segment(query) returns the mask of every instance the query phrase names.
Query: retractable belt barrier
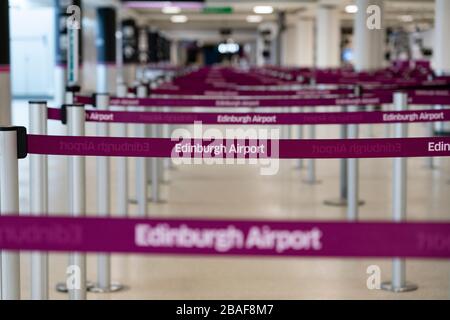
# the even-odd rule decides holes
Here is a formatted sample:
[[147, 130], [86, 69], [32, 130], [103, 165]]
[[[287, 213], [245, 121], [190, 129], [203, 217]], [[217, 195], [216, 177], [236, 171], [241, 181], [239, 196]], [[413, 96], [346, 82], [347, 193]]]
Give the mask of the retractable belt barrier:
[[252, 140], [246, 139], [240, 140], [213, 139], [209, 140], [193, 139], [180, 139], [176, 141], [166, 138], [132, 138], [69, 136], [27, 135], [27, 151], [31, 154], [54, 155], [89, 156], [134, 157], [189, 158], [263, 158], [296, 159], [302, 158], [311, 159], [369, 158], [430, 157], [450, 157], [450, 137], [422, 138], [361, 139], [291, 140]]
[[[326, 112], [308, 113], [304, 112], [280, 113], [214, 113], [190, 112], [146, 112], [124, 111], [109, 111], [86, 110], [86, 121], [93, 122], [126, 123], [165, 124], [192, 124], [197, 121], [207, 125], [215, 124], [222, 125], [305, 125], [334, 124], [376, 124], [430, 122], [441, 122], [450, 121], [450, 109], [444, 109], [440, 110], [425, 110], [403, 111], [398, 112], [388, 111], [384, 112], [380, 111], [348, 112]], [[48, 108], [48, 119], [55, 120], [63, 120], [62, 109], [56, 108]]]
[[[256, 99], [252, 98], [248, 99], [186, 99], [164, 98], [125, 98], [111, 97], [110, 102], [110, 106], [157, 107], [247, 107], [299, 107], [332, 106], [357, 105], [359, 106], [370, 105], [388, 104], [393, 102], [393, 98], [392, 94], [372, 95], [364, 97], [335, 97], [295, 98], [273, 99]], [[450, 105], [450, 95], [447, 94], [435, 95], [430, 94], [425, 91], [424, 93], [414, 93], [408, 96], [408, 104], [429, 104]], [[94, 105], [94, 97], [76, 95], [75, 98], [75, 103], [80, 103], [90, 105]]]
[[312, 257], [381, 257], [436, 258], [450, 258], [450, 223], [417, 223], [361, 222], [357, 223], [341, 222], [323, 222], [218, 220], [185, 220], [92, 218], [41, 217], [0, 217], [0, 248], [12, 250], [70, 251], [75, 252], [106, 252], [150, 254], [204, 255]]

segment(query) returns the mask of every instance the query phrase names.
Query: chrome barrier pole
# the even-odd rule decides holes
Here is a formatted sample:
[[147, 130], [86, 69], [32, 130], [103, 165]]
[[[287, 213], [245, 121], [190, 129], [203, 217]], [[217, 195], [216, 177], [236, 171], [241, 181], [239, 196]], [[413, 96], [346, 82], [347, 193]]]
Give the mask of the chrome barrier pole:
[[[136, 193], [138, 205], [138, 215], [141, 217], [146, 217], [148, 209], [147, 196], [148, 192], [147, 179], [148, 175], [147, 170], [147, 158], [136, 158]], [[136, 137], [146, 137], [146, 124], [136, 124]], [[144, 85], [139, 85], [137, 89], [137, 98], [146, 98], [148, 94], [148, 88]], [[137, 111], [141, 110], [140, 106], [135, 108]]]
[[[339, 198], [335, 199], [325, 200], [324, 203], [325, 205], [334, 206], [347, 206], [348, 189], [347, 172], [347, 163], [348, 163], [347, 159], [340, 159], [340, 175], [339, 194]], [[348, 133], [348, 125], [340, 125], [340, 139], [344, 140], [347, 139]], [[342, 106], [341, 111], [342, 113], [348, 112], [347, 106]]]
[[[0, 204], [0, 211], [2, 215], [15, 215], [19, 214], [19, 199], [18, 164], [18, 136], [19, 128], [15, 127], [0, 127]], [[5, 251], [1, 251], [1, 294], [2, 300], [20, 300], [20, 255], [18, 251]]]
[[[99, 217], [109, 217], [111, 209], [110, 186], [110, 161], [109, 157], [96, 157], [97, 166], [96, 170], [97, 174], [97, 213]], [[123, 286], [119, 284], [111, 282], [111, 259], [110, 254], [104, 253], [100, 253], [97, 257], [97, 283], [93, 287], [89, 288], [89, 292], [100, 293], [104, 293], [113, 292], [121, 290]], [[98, 110], [103, 111], [109, 110], [110, 100], [109, 94], [101, 94], [97, 93], [95, 96], [95, 104]], [[97, 136], [109, 137], [109, 123], [97, 123]]]
[[[160, 203], [161, 202], [160, 195], [160, 182], [162, 178], [161, 166], [161, 162], [159, 158], [152, 158], [151, 160], [150, 158], [151, 164], [151, 198], [152, 202], [156, 203]], [[153, 124], [152, 126], [151, 124], [151, 137], [156, 139], [159, 135], [159, 129], [157, 124]]]
[[[48, 215], [48, 164], [46, 155], [30, 155], [30, 214], [37, 216], [44, 216]], [[31, 252], [31, 300], [48, 300], [49, 296], [48, 289], [48, 252]], [[30, 134], [47, 135], [47, 102], [34, 101], [29, 103], [29, 110]]]
[[[162, 182], [165, 183], [169, 183], [169, 178], [166, 179], [165, 175], [164, 177], [164, 173], [172, 168], [172, 162], [170, 158], [166, 158], [162, 160], [163, 162], [163, 177]], [[171, 137], [172, 127], [172, 125], [168, 124], [164, 124], [163, 127], [162, 132], [163, 130], [162, 137], [169, 138]], [[170, 112], [170, 108], [168, 107], [164, 107], [163, 110], [163, 112]]]
[[[85, 158], [82, 156], [70, 156], [69, 160], [69, 202], [70, 214], [74, 217], [81, 217], [85, 216], [86, 210], [86, 175]], [[67, 288], [70, 300], [85, 300], [87, 295], [86, 268], [86, 255], [83, 253], [71, 253], [69, 259], [69, 271], [74, 275], [73, 282], [67, 284]], [[80, 104], [66, 105], [68, 129], [68, 136], [85, 136], [85, 112], [84, 105]]]
[[[305, 183], [312, 185], [319, 183], [319, 182], [316, 178], [316, 163], [315, 159], [309, 159], [307, 160], [308, 164], [307, 176], [304, 180]], [[316, 139], [316, 130], [315, 125], [310, 125], [308, 126], [309, 132], [309, 139], [313, 140]]]
[[[435, 162], [433, 157], [429, 157], [427, 158], [426, 159], [426, 167], [431, 170], [436, 169]], [[434, 122], [431, 122], [427, 124], [428, 137], [432, 137], [434, 136], [434, 132], [435, 124]]]
[[[358, 159], [347, 159], [347, 185], [348, 189], [347, 202], [348, 205], [347, 210], [347, 218], [349, 221], [353, 221], [357, 220], [358, 216], [359, 206], [359, 163]], [[359, 134], [358, 125], [356, 124], [348, 125], [348, 139], [357, 139]], [[349, 106], [349, 112], [354, 112], [358, 111], [358, 106]]]
[[[296, 128], [298, 128], [298, 139], [301, 140], [303, 139], [303, 130], [304, 126], [302, 125], [300, 125]], [[304, 160], [302, 159], [298, 159], [297, 169], [303, 169], [304, 167]], [[296, 112], [302, 112], [302, 108], [297, 108]]]
[[[128, 188], [128, 159], [125, 157], [118, 157], [117, 160], [117, 199], [118, 215], [122, 217], [128, 217], [128, 199], [129, 195]], [[128, 125], [124, 123], [119, 123], [121, 124], [117, 124], [117, 133], [119, 137], [127, 137], [128, 133]], [[122, 83], [118, 84], [117, 91], [117, 97], [126, 97], [127, 93], [127, 86]], [[126, 110], [126, 106], [122, 109]]]
[[[407, 158], [394, 158], [393, 163], [393, 223], [404, 222], [406, 219], [407, 201]], [[417, 289], [417, 285], [406, 282], [406, 264], [404, 259], [400, 258], [394, 258], [392, 262], [392, 281], [383, 283], [381, 289], [396, 292], [402, 292], [413, 291]], [[408, 98], [406, 93], [396, 92], [394, 95], [394, 105], [396, 111], [405, 111], [408, 109], [407, 104]], [[407, 123], [397, 123], [395, 126], [395, 138], [403, 138], [407, 137]]]

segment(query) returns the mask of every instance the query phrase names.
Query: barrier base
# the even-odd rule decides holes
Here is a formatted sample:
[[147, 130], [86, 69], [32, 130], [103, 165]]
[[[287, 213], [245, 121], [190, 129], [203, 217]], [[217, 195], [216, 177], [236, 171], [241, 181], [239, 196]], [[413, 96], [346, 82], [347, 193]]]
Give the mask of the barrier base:
[[89, 288], [88, 289], [89, 292], [94, 293], [111, 293], [121, 291], [125, 289], [125, 286], [119, 283], [111, 283], [109, 287], [107, 288], [99, 287], [98, 284], [95, 285]]
[[[129, 199], [128, 202], [130, 204], [137, 205], [138, 203], [139, 202], [135, 199]], [[147, 201], [151, 201], [151, 198], [149, 197], [148, 196]]]
[[165, 204], [168, 202], [165, 200], [159, 199], [155, 201], [154, 201], [151, 199], [150, 198], [150, 202], [156, 204]]
[[415, 284], [409, 283], [407, 282], [404, 286], [400, 287], [394, 287], [391, 282], [385, 282], [381, 284], [381, 289], [387, 291], [389, 291], [397, 293], [414, 291], [418, 289], [418, 286]]
[[[68, 291], [66, 283], [57, 283], [56, 287], [55, 288], [57, 292], [64, 293], [68, 293]], [[86, 284], [86, 290], [89, 291], [90, 291], [90, 289], [94, 287], [94, 284], [92, 282], [88, 281]]]
[[[347, 199], [342, 198], [338, 198], [336, 199], [324, 200], [324, 202], [323, 203], [328, 206], [331, 206], [344, 207], [348, 206], [348, 202]], [[365, 204], [365, 201], [361, 200], [359, 200], [358, 203], [359, 206], [361, 206]]]
[[321, 184], [321, 180], [315, 180], [303, 179], [303, 181], [302, 179], [303, 183], [310, 185], [314, 185]]

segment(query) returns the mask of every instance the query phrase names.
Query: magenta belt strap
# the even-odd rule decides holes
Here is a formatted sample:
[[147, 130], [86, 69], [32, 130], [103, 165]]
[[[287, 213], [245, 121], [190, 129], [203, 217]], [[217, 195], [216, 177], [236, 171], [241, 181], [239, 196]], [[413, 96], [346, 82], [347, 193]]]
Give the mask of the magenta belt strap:
[[[392, 112], [327, 112], [305, 113], [301, 112], [291, 113], [213, 113], [191, 112], [146, 112], [108, 111], [86, 110], [86, 121], [95, 122], [124, 123], [167, 124], [192, 124], [196, 121], [206, 125], [216, 124], [245, 125], [307, 125], [330, 124], [348, 124], [405, 123], [427, 122], [450, 121], [450, 109], [442, 109], [440, 110], [423, 110]], [[48, 118], [54, 120], [61, 120], [61, 109], [53, 108], [48, 108]]]
[[422, 138], [370, 139], [354, 139], [298, 140], [246, 140], [240, 141], [220, 139], [212, 142], [207, 140], [187, 139], [173, 141], [167, 138], [130, 138], [96, 137], [49, 136], [39, 135], [28, 135], [28, 152], [32, 154], [87, 156], [134, 157], [189, 158], [268, 158], [291, 159], [309, 158], [313, 159], [358, 158], [426, 157], [450, 157], [450, 137]]
[[76, 252], [110, 252], [152, 254], [208, 255], [318, 257], [400, 257], [423, 258], [450, 258], [450, 223], [422, 223], [360, 222], [356, 223], [338, 222], [257, 221], [223, 220], [198, 220], [89, 218], [45, 217], [24, 217], [2, 216], [0, 220], [0, 249], [15, 250], [65, 251]]

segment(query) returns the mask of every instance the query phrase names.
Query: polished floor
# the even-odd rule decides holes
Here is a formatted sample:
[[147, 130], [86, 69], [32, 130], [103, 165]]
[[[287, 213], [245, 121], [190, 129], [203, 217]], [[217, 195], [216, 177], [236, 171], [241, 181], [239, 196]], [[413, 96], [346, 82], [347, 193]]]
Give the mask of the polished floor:
[[[390, 279], [390, 259], [245, 258], [114, 255], [112, 259], [113, 280], [126, 285], [126, 290], [110, 294], [89, 294], [88, 299], [450, 299], [450, 262], [443, 260], [407, 260], [407, 279], [419, 285], [418, 291], [406, 293], [396, 293], [367, 289], [367, 267], [377, 264], [381, 269], [383, 282]], [[182, 166], [165, 172], [167, 182], [161, 187], [165, 203], [149, 205], [149, 215], [155, 217], [188, 217], [245, 219], [345, 220], [346, 212], [345, 208], [327, 206], [323, 204], [324, 200], [337, 198], [339, 182], [339, 160], [321, 160], [316, 162], [318, 184], [310, 185], [303, 183], [307, 169], [297, 169], [298, 161], [282, 161], [280, 172], [275, 176], [260, 176], [258, 168], [247, 166]], [[421, 221], [448, 221], [450, 217], [450, 168], [448, 159], [436, 159], [436, 169], [432, 170], [426, 167], [426, 158], [408, 160], [408, 220]], [[366, 159], [360, 161], [360, 194], [366, 204], [360, 208], [359, 220], [389, 220], [391, 216], [391, 178], [392, 159]], [[54, 214], [67, 212], [67, 198], [66, 161], [64, 157], [49, 157], [50, 212]], [[50, 295], [52, 299], [66, 299], [67, 295], [57, 293], [54, 289], [57, 282], [64, 280], [67, 254], [50, 254]], [[87, 206], [89, 216], [96, 213], [95, 158], [87, 158]], [[29, 205], [28, 184], [28, 160], [22, 160], [20, 166], [21, 212], [26, 213]], [[29, 298], [29, 253], [23, 252], [21, 259], [23, 298]], [[27, 108], [25, 102], [15, 102], [14, 107], [14, 122], [18, 125], [28, 125]], [[388, 131], [386, 125], [360, 127], [362, 137], [384, 137]], [[316, 138], [335, 138], [339, 136], [339, 126], [318, 126]], [[96, 255], [88, 255], [88, 279], [96, 281]], [[410, 136], [425, 136], [427, 131], [425, 124], [410, 125]], [[49, 134], [63, 133], [65, 128], [55, 121], [49, 124]], [[134, 197], [134, 160], [130, 160], [130, 193]], [[116, 191], [116, 177], [113, 169], [111, 190]], [[95, 124], [88, 124], [88, 134], [95, 134]], [[136, 206], [130, 205], [130, 214], [135, 216]], [[116, 213], [114, 199], [112, 212]]]

